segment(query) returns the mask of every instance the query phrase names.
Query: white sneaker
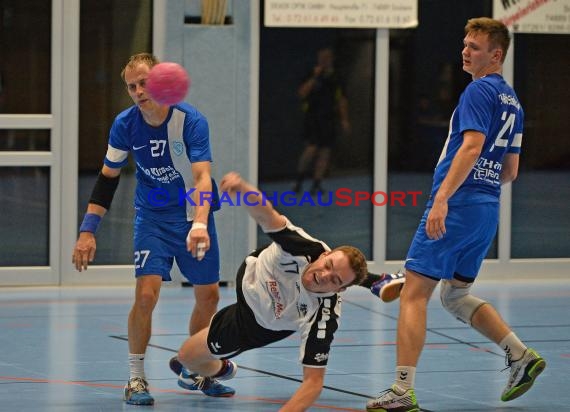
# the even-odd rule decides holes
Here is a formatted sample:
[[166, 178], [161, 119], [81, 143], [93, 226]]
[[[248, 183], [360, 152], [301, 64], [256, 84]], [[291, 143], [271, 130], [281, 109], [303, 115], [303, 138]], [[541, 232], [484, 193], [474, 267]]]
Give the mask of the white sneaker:
[[367, 412], [421, 412], [413, 389], [408, 389], [403, 395], [398, 395], [394, 390], [394, 385], [391, 388], [384, 391], [376, 398], [368, 401], [366, 406]]
[[531, 388], [535, 380], [538, 376], [546, 367], [546, 362], [537, 352], [530, 348], [527, 348], [521, 359], [514, 361], [510, 360], [507, 356], [507, 366], [510, 367], [510, 374], [508, 382], [501, 396], [501, 401], [509, 401], [518, 398]]

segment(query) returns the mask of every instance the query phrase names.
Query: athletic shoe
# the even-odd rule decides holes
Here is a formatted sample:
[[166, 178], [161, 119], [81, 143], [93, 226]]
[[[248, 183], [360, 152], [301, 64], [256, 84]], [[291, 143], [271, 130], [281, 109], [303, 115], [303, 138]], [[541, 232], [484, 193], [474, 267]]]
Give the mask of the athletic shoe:
[[136, 377], [129, 379], [124, 389], [124, 399], [127, 404], [136, 405], [153, 405], [154, 401], [153, 397], [149, 394], [147, 381], [141, 377]]
[[368, 401], [366, 406], [367, 412], [420, 412], [420, 409], [416, 399], [415, 393], [413, 389], [409, 389], [401, 395], [397, 394], [394, 390], [395, 388], [393, 385], [391, 388], [384, 391], [376, 398]]
[[383, 273], [380, 279], [373, 283], [370, 289], [373, 294], [379, 297], [382, 301], [387, 303], [396, 300], [400, 295], [401, 290], [404, 285], [405, 281], [405, 273], [398, 272], [394, 274], [389, 274]]
[[227, 360], [222, 360], [223, 364], [222, 373], [218, 374], [214, 378], [221, 381], [232, 379], [236, 375], [238, 367], [233, 361]]
[[[223, 385], [216, 380], [208, 377], [204, 377], [191, 372], [182, 365], [176, 357], [171, 358], [169, 364], [170, 368], [178, 377], [178, 385], [183, 388], [189, 390], [194, 391], [198, 390], [202, 391], [205, 395], [213, 397], [230, 397], [235, 394], [235, 390], [228, 386]], [[222, 380], [231, 379], [237, 371], [237, 364], [230, 362], [232, 366], [230, 373], [222, 375]]]
[[546, 367], [546, 362], [537, 352], [530, 348], [527, 348], [522, 357], [516, 361], [512, 361], [507, 354], [506, 363], [510, 371], [510, 376], [507, 384], [501, 396], [501, 401], [509, 401], [518, 398], [531, 388], [535, 380], [538, 376]]

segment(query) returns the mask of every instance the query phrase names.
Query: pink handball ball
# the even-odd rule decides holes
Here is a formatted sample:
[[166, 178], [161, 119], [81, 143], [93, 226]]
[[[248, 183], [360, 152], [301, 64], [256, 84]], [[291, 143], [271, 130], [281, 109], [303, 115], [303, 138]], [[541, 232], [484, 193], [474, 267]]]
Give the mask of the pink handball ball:
[[155, 65], [150, 71], [146, 83], [146, 88], [152, 99], [161, 104], [168, 105], [174, 105], [183, 101], [187, 94], [191, 83], [190, 77], [182, 66], [173, 62], [165, 62]]

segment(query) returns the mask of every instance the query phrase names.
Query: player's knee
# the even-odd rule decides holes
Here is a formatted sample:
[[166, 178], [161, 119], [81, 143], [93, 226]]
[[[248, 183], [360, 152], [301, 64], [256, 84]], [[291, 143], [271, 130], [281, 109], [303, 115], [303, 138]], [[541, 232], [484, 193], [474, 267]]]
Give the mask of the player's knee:
[[193, 356], [192, 351], [189, 350], [183, 346], [179, 351], [177, 356], [179, 361], [187, 368], [189, 369], [193, 369], [194, 365], [195, 359]]
[[135, 302], [136, 307], [140, 310], [148, 312], [152, 312], [158, 300], [158, 294], [153, 291], [149, 289], [141, 292], [137, 294]]
[[195, 307], [198, 308], [211, 311], [213, 309], [215, 311], [219, 302], [220, 298], [219, 288], [210, 287], [206, 287], [200, 288], [199, 286], [195, 286], [196, 290], [195, 291], [196, 304]]
[[196, 305], [194, 306], [198, 308], [201, 310], [210, 312], [212, 311], [216, 311], [218, 303], [219, 303], [219, 295], [212, 294], [214, 295], [203, 296], [199, 299], [196, 300]]
[[187, 339], [182, 345], [179, 350], [178, 354], [178, 358], [181, 363], [189, 369], [193, 369], [202, 361], [204, 348], [209, 351], [207, 344], [205, 340], [207, 336], [207, 331], [202, 330], [196, 334]]
[[453, 285], [449, 280], [442, 280], [440, 288], [440, 296], [443, 307], [451, 314], [461, 321], [470, 325], [474, 313], [483, 305], [487, 303], [487, 302], [470, 294], [471, 284], [464, 286], [459, 286]]

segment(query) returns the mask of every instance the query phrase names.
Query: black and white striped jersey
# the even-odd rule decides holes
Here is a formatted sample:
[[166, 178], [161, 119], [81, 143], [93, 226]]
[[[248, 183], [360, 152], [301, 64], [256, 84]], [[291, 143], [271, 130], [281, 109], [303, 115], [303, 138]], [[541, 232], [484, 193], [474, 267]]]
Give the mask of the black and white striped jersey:
[[288, 220], [285, 227], [276, 231], [266, 232], [274, 241], [256, 256], [249, 256], [246, 260], [246, 268], [242, 284], [243, 294], [248, 305], [252, 310], [259, 325], [269, 330], [288, 330], [299, 331], [301, 340], [300, 359], [304, 366], [322, 367], [326, 366], [334, 333], [338, 327], [341, 305], [340, 296], [336, 293], [316, 293], [306, 290], [302, 285], [301, 276], [306, 267], [324, 252], [331, 250], [325, 243], [308, 235], [303, 229], [295, 226]]

